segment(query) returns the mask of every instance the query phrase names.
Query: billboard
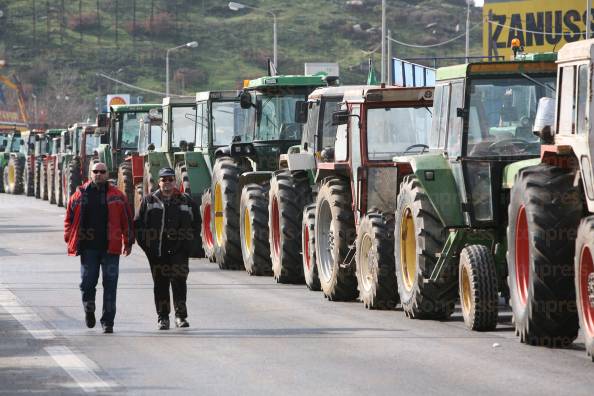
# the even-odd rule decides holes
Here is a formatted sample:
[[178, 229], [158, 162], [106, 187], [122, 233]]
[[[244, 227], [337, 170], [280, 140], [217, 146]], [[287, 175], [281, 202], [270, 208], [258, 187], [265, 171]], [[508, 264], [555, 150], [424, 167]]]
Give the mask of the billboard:
[[558, 51], [565, 43], [577, 41], [585, 38], [586, 24], [586, 0], [527, 0], [523, 1], [513, 0], [485, 0], [483, 8], [483, 50], [485, 56], [502, 55], [509, 60], [513, 54], [511, 48], [511, 40], [517, 36], [527, 52], [537, 52]]
[[13, 80], [3, 76], [0, 76], [0, 129], [11, 129], [15, 128], [20, 129], [26, 128], [27, 122], [23, 115], [22, 110], [19, 106], [25, 103], [18, 103], [23, 99], [19, 97], [19, 92], [20, 86]]
[[109, 108], [109, 106], [118, 105], [126, 105], [131, 104], [130, 101], [130, 95], [128, 94], [110, 94], [108, 95], [107, 96], [107, 104]]

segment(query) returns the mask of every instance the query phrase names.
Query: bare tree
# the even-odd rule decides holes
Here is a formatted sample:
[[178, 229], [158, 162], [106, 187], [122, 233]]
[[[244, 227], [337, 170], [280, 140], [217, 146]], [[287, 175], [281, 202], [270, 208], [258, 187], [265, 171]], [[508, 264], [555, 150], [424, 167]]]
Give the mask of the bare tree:
[[47, 125], [61, 127], [65, 127], [73, 123], [83, 121], [93, 113], [93, 104], [87, 99], [78, 96], [78, 86], [83, 83], [77, 71], [65, 69], [50, 70], [48, 74], [52, 78], [49, 78], [46, 88], [40, 96], [38, 105], [40, 109], [45, 112]]

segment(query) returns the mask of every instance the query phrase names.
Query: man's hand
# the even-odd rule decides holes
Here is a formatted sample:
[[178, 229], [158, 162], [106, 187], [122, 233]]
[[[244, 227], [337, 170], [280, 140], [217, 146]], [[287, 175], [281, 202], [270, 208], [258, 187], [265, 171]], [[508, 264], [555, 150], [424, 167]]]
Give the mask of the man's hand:
[[125, 256], [129, 256], [131, 252], [132, 247], [130, 246], [123, 246], [122, 250], [122, 254]]

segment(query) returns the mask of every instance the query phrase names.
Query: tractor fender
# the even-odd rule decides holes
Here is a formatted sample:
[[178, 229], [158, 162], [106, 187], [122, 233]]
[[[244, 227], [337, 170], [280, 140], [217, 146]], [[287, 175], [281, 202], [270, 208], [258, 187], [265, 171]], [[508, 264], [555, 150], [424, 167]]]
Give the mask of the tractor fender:
[[541, 158], [536, 158], [532, 159], [524, 160], [515, 162], [506, 166], [503, 171], [502, 185], [503, 189], [511, 189], [513, 186], [516, 179], [517, 174], [523, 169], [527, 167], [537, 165], [541, 163]]
[[272, 178], [274, 172], [268, 171], [254, 171], [250, 172], [246, 172], [240, 175], [239, 180], [239, 191], [244, 186], [251, 183], [261, 184], [266, 183]]
[[465, 222], [462, 202], [456, 180], [454, 176], [452, 168], [446, 157], [441, 153], [428, 153], [428, 154], [405, 156], [407, 157], [394, 157], [395, 163], [408, 163], [412, 169], [412, 172], [425, 191], [438, 216], [445, 227], [459, 227], [464, 226]]

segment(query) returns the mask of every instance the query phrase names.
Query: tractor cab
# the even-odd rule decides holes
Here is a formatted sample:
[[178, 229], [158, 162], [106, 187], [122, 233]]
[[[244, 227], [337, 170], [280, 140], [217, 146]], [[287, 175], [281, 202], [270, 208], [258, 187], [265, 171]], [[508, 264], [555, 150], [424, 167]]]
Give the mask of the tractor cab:
[[479, 227], [491, 227], [505, 221], [509, 188], [514, 172], [509, 166], [519, 161], [533, 159], [539, 157], [541, 140], [532, 133], [539, 99], [545, 97], [554, 98], [556, 82], [556, 53], [521, 55], [511, 62], [473, 63], [441, 68], [437, 72], [437, 81], [435, 91], [435, 115], [429, 142], [429, 152], [442, 153], [449, 166], [460, 196], [463, 215], [457, 220], [461, 223], [452, 225]]
[[138, 154], [142, 156], [146, 155], [150, 152], [160, 149], [162, 144], [162, 114], [160, 109], [154, 109], [144, 116], [139, 120], [140, 126], [139, 135]]

